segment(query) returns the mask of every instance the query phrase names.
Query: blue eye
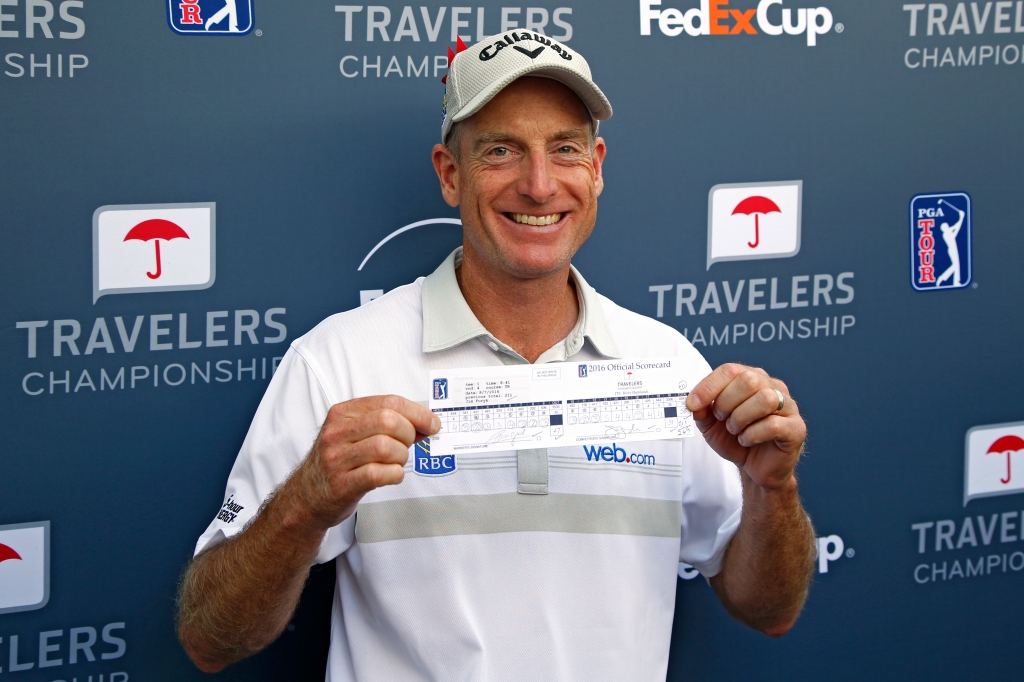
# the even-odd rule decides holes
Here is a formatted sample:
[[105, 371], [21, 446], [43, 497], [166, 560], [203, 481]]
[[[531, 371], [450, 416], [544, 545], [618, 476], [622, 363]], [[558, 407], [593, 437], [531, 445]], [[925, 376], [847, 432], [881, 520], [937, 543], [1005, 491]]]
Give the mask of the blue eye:
[[508, 154], [508, 152], [507, 148], [501, 147], [500, 147], [493, 150], [493, 154], [497, 156], [504, 156]]
[[574, 150], [569, 146], [561, 146], [558, 151], [561, 153], [570, 153]]

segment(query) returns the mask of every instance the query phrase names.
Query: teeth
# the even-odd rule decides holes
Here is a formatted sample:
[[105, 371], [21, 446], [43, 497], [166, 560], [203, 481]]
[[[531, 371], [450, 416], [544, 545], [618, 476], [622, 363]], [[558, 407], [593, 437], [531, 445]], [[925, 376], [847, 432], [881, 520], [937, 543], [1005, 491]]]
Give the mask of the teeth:
[[557, 222], [561, 219], [562, 215], [561, 213], [544, 216], [536, 216], [524, 214], [511, 214], [516, 223], [541, 226], [553, 224]]

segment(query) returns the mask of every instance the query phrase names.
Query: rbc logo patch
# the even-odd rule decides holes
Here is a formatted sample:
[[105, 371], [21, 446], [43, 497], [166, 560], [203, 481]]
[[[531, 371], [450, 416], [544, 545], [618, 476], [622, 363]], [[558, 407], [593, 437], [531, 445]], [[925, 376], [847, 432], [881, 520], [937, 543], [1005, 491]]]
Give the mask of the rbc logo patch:
[[433, 380], [433, 399], [438, 400], [443, 400], [448, 398], [448, 380], [444, 378]]
[[168, 0], [168, 22], [173, 31], [180, 34], [216, 34], [243, 35], [249, 33], [254, 26], [253, 0]]
[[971, 234], [972, 222], [971, 199], [966, 192], [938, 194], [924, 194], [914, 196], [910, 203], [911, 221], [911, 282], [914, 290], [927, 291], [965, 288], [971, 283]]
[[417, 474], [428, 476], [440, 476], [454, 473], [457, 468], [455, 455], [434, 456], [430, 455], [430, 447], [429, 440], [424, 440], [416, 443], [414, 447], [414, 469]]

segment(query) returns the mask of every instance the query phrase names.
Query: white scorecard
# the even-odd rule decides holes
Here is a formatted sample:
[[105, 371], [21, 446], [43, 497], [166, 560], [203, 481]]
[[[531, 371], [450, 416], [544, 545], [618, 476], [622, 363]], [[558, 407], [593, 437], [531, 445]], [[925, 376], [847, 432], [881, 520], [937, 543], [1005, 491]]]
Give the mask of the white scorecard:
[[682, 363], [674, 358], [529, 365], [493, 366], [431, 371], [432, 388], [430, 408], [441, 420], [441, 431], [430, 439], [431, 455], [555, 447], [593, 443], [680, 439], [694, 436], [695, 428], [690, 411], [685, 406], [688, 386]]

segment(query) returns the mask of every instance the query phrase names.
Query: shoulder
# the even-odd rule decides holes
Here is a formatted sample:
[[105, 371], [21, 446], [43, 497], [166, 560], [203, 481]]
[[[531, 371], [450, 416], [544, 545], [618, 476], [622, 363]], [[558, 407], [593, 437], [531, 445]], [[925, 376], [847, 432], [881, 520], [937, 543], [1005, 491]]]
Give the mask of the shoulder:
[[328, 357], [341, 353], [354, 353], [358, 355], [370, 355], [380, 352], [394, 353], [401, 348], [409, 347], [418, 349], [421, 344], [422, 330], [422, 312], [421, 293], [423, 278], [402, 286], [362, 306], [332, 315], [325, 319], [304, 335], [294, 341], [291, 346], [308, 362], [316, 365], [316, 359]]
[[703, 366], [707, 366], [706, 360], [690, 343], [682, 333], [670, 326], [659, 321], [620, 306], [607, 297], [597, 293], [597, 297], [601, 304], [609, 330], [615, 339], [624, 357], [647, 357], [670, 356], [682, 357]]

